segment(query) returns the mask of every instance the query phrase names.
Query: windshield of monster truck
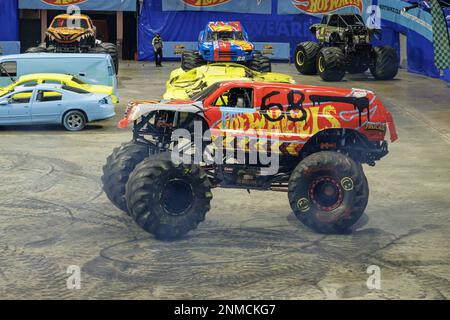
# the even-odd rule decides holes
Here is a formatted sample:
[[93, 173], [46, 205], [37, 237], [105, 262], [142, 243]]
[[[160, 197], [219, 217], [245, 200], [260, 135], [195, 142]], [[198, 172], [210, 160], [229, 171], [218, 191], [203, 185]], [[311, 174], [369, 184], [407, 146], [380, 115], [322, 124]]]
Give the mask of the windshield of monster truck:
[[221, 31], [223, 32], [208, 32], [207, 35], [207, 41], [215, 41], [222, 40], [226, 41], [231, 40], [245, 40], [242, 32], [225, 31], [227, 32]]
[[68, 23], [68, 19], [62, 18], [58, 18], [56, 19], [55, 19], [52, 25], [53, 28], [73, 27], [79, 27], [85, 29], [89, 28], [89, 25], [86, 19], [75, 19], [74, 17], [70, 23]]
[[353, 26], [364, 26], [364, 23], [361, 16], [359, 15], [342, 15], [341, 18], [343, 20], [346, 25]]

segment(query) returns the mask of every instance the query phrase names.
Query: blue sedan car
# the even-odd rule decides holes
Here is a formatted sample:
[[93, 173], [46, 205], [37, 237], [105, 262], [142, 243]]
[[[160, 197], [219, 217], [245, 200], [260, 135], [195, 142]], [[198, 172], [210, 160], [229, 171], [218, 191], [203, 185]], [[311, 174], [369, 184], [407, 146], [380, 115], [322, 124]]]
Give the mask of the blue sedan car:
[[58, 84], [43, 84], [31, 87], [23, 86], [17, 87], [12, 91], [0, 97], [0, 125], [54, 124], [62, 124], [68, 131], [80, 131], [90, 122], [110, 118], [115, 115], [114, 107], [111, 96], [104, 94], [98, 94], [79, 89]]

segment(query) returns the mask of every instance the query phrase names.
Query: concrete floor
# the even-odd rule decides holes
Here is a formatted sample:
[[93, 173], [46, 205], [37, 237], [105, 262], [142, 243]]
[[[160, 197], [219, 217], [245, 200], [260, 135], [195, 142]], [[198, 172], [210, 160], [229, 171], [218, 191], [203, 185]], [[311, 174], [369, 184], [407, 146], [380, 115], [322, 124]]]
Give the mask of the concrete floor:
[[[132, 220], [113, 206], [102, 192], [100, 180], [102, 166], [111, 150], [131, 137], [130, 130], [118, 130], [116, 125], [129, 99], [158, 98], [163, 93], [168, 74], [176, 65], [167, 63], [163, 69], [156, 69], [152, 64], [122, 63], [120, 76], [121, 102], [117, 118], [91, 125], [82, 133], [68, 133], [58, 127], [0, 127], [0, 298], [74, 299], [191, 299], [324, 299], [328, 298], [349, 299], [445, 299], [450, 297], [450, 125], [450, 89], [444, 82], [401, 72], [395, 81], [377, 82], [365, 76], [349, 77], [347, 81], [333, 85], [343, 87], [356, 87], [374, 90], [386, 104], [395, 117], [400, 140], [391, 146], [391, 153], [373, 168], [365, 167], [371, 190], [369, 207], [351, 235], [327, 236], [316, 234], [299, 223], [291, 212], [285, 193], [254, 192], [250, 194], [237, 190], [215, 190], [213, 204], [205, 222], [184, 240], [170, 243], [157, 241], [137, 227]], [[275, 71], [293, 74], [299, 83], [326, 85], [316, 77], [298, 76], [293, 65], [280, 64], [273, 66]], [[367, 267], [374, 264], [381, 268], [381, 290], [369, 290], [366, 285]], [[70, 265], [81, 266], [81, 290], [66, 289], [67, 269]]]

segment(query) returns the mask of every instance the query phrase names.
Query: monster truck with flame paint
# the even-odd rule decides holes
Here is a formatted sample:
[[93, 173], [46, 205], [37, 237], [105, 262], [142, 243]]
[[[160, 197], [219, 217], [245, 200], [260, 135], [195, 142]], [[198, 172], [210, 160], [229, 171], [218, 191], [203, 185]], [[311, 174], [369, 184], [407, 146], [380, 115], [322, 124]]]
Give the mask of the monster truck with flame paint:
[[271, 72], [271, 63], [269, 58], [262, 55], [261, 51], [256, 51], [254, 45], [249, 40], [248, 34], [244, 29], [240, 22], [232, 21], [229, 22], [218, 21], [214, 22], [209, 22], [204, 30], [200, 32], [197, 51], [182, 51], [181, 66], [183, 70], [187, 71], [211, 62], [232, 62], [241, 63], [247, 65], [250, 69], [261, 72]]
[[[210, 208], [213, 187], [282, 191], [287, 192], [291, 207], [299, 221], [323, 234], [347, 231], [362, 215], [368, 202], [368, 183], [361, 164], [373, 165], [388, 153], [386, 135], [389, 130], [392, 143], [397, 139], [393, 118], [373, 92], [357, 89], [340, 89], [289, 84], [235, 81], [214, 84], [188, 101], [143, 101], [130, 104], [126, 116], [118, 125], [122, 128], [133, 122], [133, 139], [114, 150], [103, 169], [103, 185], [108, 198], [119, 208], [129, 213], [142, 228], [161, 239], [177, 238], [196, 228]], [[277, 155], [279, 169], [268, 173], [266, 161], [249, 161], [250, 156], [263, 150]], [[190, 164], [170, 161], [175, 151], [189, 155], [203, 155], [202, 160]], [[190, 139], [186, 144], [176, 139], [177, 129], [185, 129]], [[214, 162], [208, 160], [212, 154], [219, 155]], [[243, 157], [235, 156], [240, 152]]]
[[326, 81], [338, 81], [342, 80], [346, 72], [353, 74], [358, 73], [363, 73], [369, 69], [374, 77], [378, 80], [388, 80], [392, 79], [397, 75], [399, 66], [399, 60], [396, 51], [390, 46], [372, 47], [371, 43], [374, 36], [381, 35], [381, 30], [377, 29], [369, 29], [365, 24], [362, 17], [356, 14], [332, 14], [324, 16], [320, 24], [315, 24], [310, 27], [310, 31], [314, 34], [318, 42], [307, 41], [299, 44], [296, 49], [295, 56], [295, 62], [297, 70], [301, 73], [307, 75], [313, 75], [319, 73], [322, 79]]
[[37, 47], [32, 47], [25, 51], [28, 53], [55, 52], [60, 53], [103, 53], [110, 54], [115, 64], [116, 74], [118, 71], [118, 57], [117, 48], [114, 44], [102, 42], [96, 39], [96, 29], [92, 21], [88, 16], [80, 14], [68, 15], [70, 14], [62, 14], [55, 17], [46, 32], [45, 41]]

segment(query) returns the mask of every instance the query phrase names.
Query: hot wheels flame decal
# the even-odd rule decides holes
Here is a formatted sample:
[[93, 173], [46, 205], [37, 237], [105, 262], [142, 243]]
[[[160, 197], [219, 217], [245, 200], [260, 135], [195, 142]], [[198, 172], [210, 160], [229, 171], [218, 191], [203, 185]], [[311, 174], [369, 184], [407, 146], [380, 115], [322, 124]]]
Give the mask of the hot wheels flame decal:
[[245, 41], [235, 40], [231, 40], [230, 42], [231, 44], [239, 46], [242, 50], [253, 50], [254, 47], [252, 43]]
[[224, 4], [231, 1], [232, 0], [180, 0], [184, 3], [191, 6], [198, 7], [208, 7], [215, 6], [219, 5]]
[[88, 1], [89, 0], [40, 0], [43, 2], [47, 4], [58, 6], [66, 6], [78, 4]]
[[242, 30], [241, 26], [239, 22], [228, 22], [216, 21], [218, 22], [213, 22], [209, 23], [208, 27], [211, 31], [216, 32], [231, 32], [240, 31]]
[[296, 8], [306, 13], [313, 14], [321, 14], [333, 12], [340, 9], [351, 7], [357, 8], [362, 14], [363, 10], [363, 0], [309, 0], [305, 1], [299, 0], [293, 0], [292, 3]]
[[[274, 135], [280, 139], [291, 140], [298, 140], [299, 136], [306, 141], [311, 136], [322, 130], [329, 128], [341, 128], [342, 126], [339, 120], [339, 116], [334, 106], [330, 105], [324, 105], [305, 109], [305, 113], [284, 116], [279, 110], [271, 110], [267, 111], [268, 116], [258, 113], [237, 113], [239, 112], [221, 110], [221, 120], [213, 125], [213, 130], [231, 130], [239, 135], [239, 132], [245, 132], [245, 136]], [[304, 117], [304, 121], [293, 121], [297, 117], [299, 120]], [[279, 119], [277, 122], [271, 119]]]
[[[220, 108], [220, 117], [211, 125], [213, 136], [218, 137], [225, 133], [232, 140], [237, 137], [254, 138], [268, 137], [276, 142], [276, 148], [288, 148], [284, 150], [295, 155], [309, 139], [320, 131], [332, 128], [336, 129], [348, 127], [363, 129], [376, 114], [378, 107], [375, 102], [376, 98], [372, 96], [372, 101], [367, 97], [357, 97], [353, 94], [345, 97], [340, 96], [312, 95], [308, 97], [300, 90], [291, 90], [287, 95], [287, 105], [283, 105], [279, 91], [273, 91], [265, 95], [262, 99], [260, 107], [256, 107], [254, 112], [249, 112], [245, 109], [239, 109], [224, 107]], [[275, 142], [271, 142], [273, 148]]]

